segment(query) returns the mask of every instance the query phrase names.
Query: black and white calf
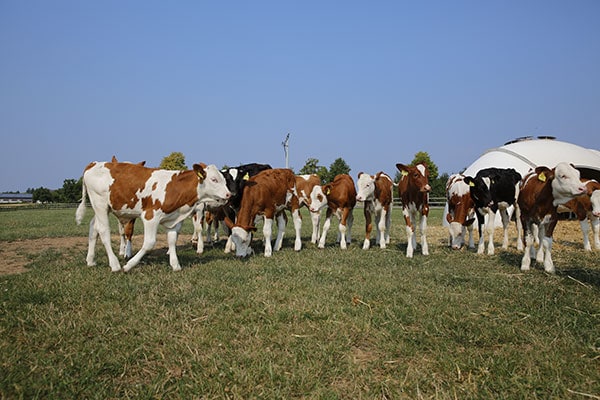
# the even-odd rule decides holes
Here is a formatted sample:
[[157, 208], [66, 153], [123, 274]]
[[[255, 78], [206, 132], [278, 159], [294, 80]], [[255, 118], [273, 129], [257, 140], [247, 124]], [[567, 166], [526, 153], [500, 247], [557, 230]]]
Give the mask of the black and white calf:
[[[508, 227], [510, 222], [509, 207], [515, 206], [519, 190], [519, 183], [522, 177], [515, 169], [487, 168], [479, 171], [475, 177], [466, 176], [463, 180], [469, 185], [471, 197], [474, 203], [478, 224], [479, 239], [478, 254], [483, 254], [485, 249], [485, 236], [488, 235], [488, 242], [487, 255], [494, 255], [494, 233], [496, 212], [500, 212], [503, 229], [503, 238], [502, 249], [508, 249]], [[517, 248], [522, 249], [520, 220], [517, 207], [515, 209], [518, 235]]]
[[[218, 224], [226, 217], [233, 221], [236, 219], [236, 214], [239, 210], [241, 204], [243, 191], [249, 178], [256, 175], [263, 170], [272, 169], [269, 164], [249, 163], [230, 168], [225, 168], [221, 170], [226, 182], [228, 188], [231, 193], [231, 197], [227, 204], [223, 206], [215, 205], [208, 203], [201, 205], [197, 211], [194, 221], [194, 232], [192, 238], [192, 242], [197, 243], [197, 253], [202, 254], [204, 246], [202, 230], [203, 228], [204, 212], [209, 211], [213, 217], [212, 222], [216, 232], [218, 228]], [[231, 241], [228, 240], [225, 250], [227, 252], [231, 251]], [[210, 237], [210, 226], [206, 228]], [[229, 229], [226, 235], [230, 236]]]

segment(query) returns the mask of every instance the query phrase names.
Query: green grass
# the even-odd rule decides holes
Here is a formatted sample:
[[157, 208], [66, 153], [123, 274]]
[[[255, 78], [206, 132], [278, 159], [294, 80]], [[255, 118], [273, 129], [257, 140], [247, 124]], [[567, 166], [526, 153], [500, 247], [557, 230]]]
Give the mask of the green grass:
[[[554, 258], [558, 273], [551, 277], [538, 268], [527, 273], [519, 272], [520, 252], [497, 250], [496, 256], [479, 256], [470, 251], [450, 251], [445, 245], [439, 209], [430, 218], [430, 256], [405, 259], [405, 235], [399, 210], [395, 211], [391, 246], [387, 249], [361, 250], [362, 211], [355, 210], [354, 243], [344, 252], [333, 244], [336, 228], [331, 227], [329, 246], [321, 251], [307, 241], [310, 236], [306, 215], [302, 251], [294, 253], [290, 230], [282, 251], [264, 259], [259, 231], [254, 247], [257, 255], [243, 261], [222, 252], [223, 242], [199, 256], [182, 240], [177, 251], [184, 269], [179, 273], [171, 272], [164, 247], [156, 250], [128, 274], [110, 272], [104, 252], [98, 245], [98, 267], [85, 267], [85, 247], [31, 251], [27, 274], [0, 276], [0, 398], [204, 398], [208, 399], [277, 398], [369, 399], [374, 398], [503, 398], [582, 399], [600, 395], [600, 269], [597, 252], [586, 253], [581, 250], [578, 231], [572, 243], [556, 238]], [[75, 226], [74, 210], [32, 211], [1, 213], [0, 247], [7, 240], [49, 236], [79, 236], [86, 243], [87, 226]], [[36, 228], [26, 228], [22, 222], [35, 220]], [[186, 222], [184, 233], [191, 233], [191, 224]]]

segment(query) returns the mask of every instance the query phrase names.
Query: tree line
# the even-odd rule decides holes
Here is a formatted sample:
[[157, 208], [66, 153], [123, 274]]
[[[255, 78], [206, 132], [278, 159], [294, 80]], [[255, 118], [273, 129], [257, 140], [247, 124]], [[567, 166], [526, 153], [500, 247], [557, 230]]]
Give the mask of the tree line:
[[[33, 202], [50, 203], [75, 203], [80, 201], [82, 190], [82, 178], [77, 179], [65, 179], [61, 188], [54, 190], [49, 189], [45, 187], [33, 188], [28, 189], [26, 193], [31, 193], [33, 198]], [[350, 174], [351, 168], [343, 158], [338, 158], [331, 163], [329, 167], [322, 166], [317, 158], [309, 158], [298, 172], [298, 174], [316, 174], [320, 177], [323, 184], [333, 181], [334, 177], [339, 174]], [[446, 172], [440, 175], [437, 166], [430, 158], [429, 153], [420, 151], [416, 153], [410, 165], [415, 165], [421, 162], [427, 163], [430, 175], [429, 180], [432, 190], [429, 196], [436, 197], [445, 197], [445, 187], [449, 176]], [[173, 152], [162, 159], [159, 168], [173, 170], [187, 170], [184, 153], [179, 152]], [[396, 171], [394, 178], [394, 182], [398, 182], [400, 178], [400, 172]], [[373, 174], [379, 171], [370, 171], [369, 173]], [[226, 164], [223, 168], [227, 168]]]

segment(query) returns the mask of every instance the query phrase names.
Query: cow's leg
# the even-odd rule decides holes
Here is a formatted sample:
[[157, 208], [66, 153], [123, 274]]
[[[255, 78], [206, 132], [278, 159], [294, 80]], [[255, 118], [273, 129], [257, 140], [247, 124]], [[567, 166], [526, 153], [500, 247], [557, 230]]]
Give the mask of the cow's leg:
[[589, 238], [589, 225], [587, 219], [584, 219], [579, 221], [583, 237], [583, 244], [584, 250], [588, 251], [592, 251], [591, 244]]
[[523, 227], [521, 217], [520, 209], [516, 203], [515, 202], [514, 208], [515, 218], [517, 233], [517, 250], [523, 250]]
[[485, 224], [485, 229], [488, 236], [488, 249], [487, 254], [489, 255], [493, 255], [495, 251], [494, 242], [495, 220], [495, 214], [491, 209], [487, 215], [487, 220]]
[[500, 214], [502, 222], [503, 230], [503, 236], [502, 249], [507, 250], [508, 248], [509, 239], [508, 235], [508, 231], [510, 223], [510, 217], [506, 208], [504, 208], [500, 210]]
[[114, 253], [111, 246], [110, 228], [108, 214], [106, 213], [96, 213], [94, 219], [95, 220], [94, 227], [95, 230], [100, 237], [102, 242], [104, 246], [109, 260], [109, 264], [113, 272], [118, 272], [121, 268], [118, 258]]
[[376, 218], [377, 234], [378, 237], [377, 242], [379, 245], [381, 249], [386, 248], [386, 212], [383, 208]]
[[363, 250], [366, 250], [370, 248], [370, 238], [372, 230], [372, 214], [368, 206], [365, 201], [364, 207], [365, 227], [365, 238], [363, 244]]
[[348, 212], [346, 223], [347, 228], [346, 235], [346, 244], [350, 244], [352, 240], [352, 228], [354, 219], [353, 214], [353, 210], [351, 207]]
[[600, 218], [592, 216], [590, 219], [590, 222], [592, 229], [594, 240], [594, 245], [595, 249], [600, 250]]
[[319, 240], [320, 236], [319, 234], [320, 216], [320, 212], [310, 212], [311, 219], [312, 223], [312, 230], [311, 243], [317, 244]]
[[[299, 211], [299, 209], [296, 209], [292, 211], [292, 218], [294, 226], [295, 232], [295, 237], [294, 250], [297, 251], [301, 250], [302, 246], [301, 236], [302, 220]], [[285, 224], [283, 227], [284, 231], [285, 229]]]
[[144, 227], [144, 238], [142, 246], [138, 252], [131, 258], [123, 268], [124, 272], [127, 272], [137, 265], [143, 257], [148, 251], [152, 250], [156, 243], [156, 236], [158, 228], [158, 220], [147, 220], [143, 219]]
[[544, 258], [543, 262], [544, 266], [544, 270], [549, 273], [555, 273], [555, 268], [551, 256], [551, 250], [553, 241], [551, 237], [544, 236], [544, 237], [540, 246], [544, 248]]
[[118, 221], [118, 229], [120, 238], [119, 255], [123, 257], [127, 257], [126, 256], [127, 241], [125, 235], [125, 230], [124, 225], [120, 222], [122, 221]]
[[404, 213], [405, 222], [406, 224], [407, 244], [406, 257], [411, 258], [413, 257], [414, 248], [416, 245], [416, 240], [414, 236], [414, 230], [412, 222], [408, 210], [405, 209], [403, 213]]
[[542, 246], [543, 239], [546, 235], [547, 224], [543, 222], [538, 225], [538, 249], [536, 255], [536, 260], [539, 264], [544, 262], [544, 253], [545, 249], [543, 245]]
[[264, 256], [269, 258], [272, 254], [272, 250], [273, 251], [271, 242], [272, 236], [272, 231], [273, 219], [271, 218], [266, 218], [265, 216], [264, 221], [263, 229], [264, 245]]
[[278, 230], [276, 239], [274, 247], [274, 251], [278, 251], [281, 249], [285, 232], [286, 223], [287, 221], [285, 217], [285, 212], [283, 211], [276, 216]]
[[470, 249], [474, 249], [475, 248], [474, 241], [474, 236], [473, 231], [474, 229], [473, 224], [471, 224], [467, 226], [466, 229], [467, 230], [469, 235], [468, 246]]
[[345, 208], [342, 212], [339, 225], [340, 247], [342, 249], [347, 249], [347, 241], [348, 225], [351, 221], [350, 222], [351, 209]]
[[521, 263], [521, 271], [526, 271], [530, 269], [532, 253], [532, 249], [534, 242], [534, 233], [532, 230], [533, 223], [525, 221], [522, 221], [524, 242], [524, 252], [523, 257]]
[[93, 217], [90, 222], [88, 240], [88, 250], [86, 258], [86, 262], [88, 266], [96, 266], [95, 257], [95, 248], [98, 236], [98, 233], [95, 227], [95, 217]]
[[167, 239], [169, 250], [169, 258], [170, 264], [174, 272], [175, 271], [180, 271], [181, 267], [176, 253], [176, 249], [177, 239], [182, 223], [180, 221], [174, 228], [167, 231]]
[[476, 215], [477, 217], [478, 230], [479, 238], [477, 254], [482, 254], [484, 253], [485, 245], [485, 216], [477, 211]]
[[427, 237], [426, 239], [427, 223], [427, 215], [422, 215], [421, 217], [420, 224], [421, 240], [421, 244], [422, 254], [425, 255], [429, 255]]
[[328, 231], [330, 227], [331, 221], [331, 214], [328, 209], [326, 216], [321, 235], [319, 242], [318, 248], [324, 249], [323, 248], [325, 247], [325, 243]]

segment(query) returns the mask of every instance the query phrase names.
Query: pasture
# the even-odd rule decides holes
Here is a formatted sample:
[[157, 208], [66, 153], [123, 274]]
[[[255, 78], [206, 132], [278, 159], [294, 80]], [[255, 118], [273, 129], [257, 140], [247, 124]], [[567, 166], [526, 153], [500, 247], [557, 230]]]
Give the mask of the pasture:
[[[253, 245], [256, 254], [245, 261], [223, 253], [223, 240], [199, 257], [190, 245], [191, 221], [186, 221], [177, 252], [184, 270], [176, 273], [169, 268], [163, 233], [155, 250], [129, 273], [111, 273], [103, 247], [97, 246], [98, 267], [85, 266], [88, 223], [94, 213], [88, 208], [83, 226], [75, 225], [74, 210], [25, 210], [0, 213], [0, 256], [4, 265], [0, 277], [0, 398], [170, 398], [235, 399], [258, 398], [391, 399], [504, 398], [579, 399], [600, 398], [600, 274], [599, 251], [583, 252], [578, 222], [560, 221], [556, 230], [553, 256], [558, 274], [548, 276], [537, 264], [527, 273], [519, 272], [521, 253], [516, 251], [514, 231], [509, 251], [500, 250], [500, 229], [496, 235], [497, 252], [495, 256], [477, 255], [474, 250], [451, 251], [447, 246], [447, 230], [441, 224], [441, 209], [432, 210], [428, 232], [430, 256], [424, 257], [417, 248], [413, 259], [405, 259], [406, 237], [400, 209], [394, 209], [390, 247], [361, 250], [365, 222], [360, 208], [354, 211], [353, 242], [345, 252], [334, 245], [337, 223], [330, 229], [327, 249], [320, 250], [310, 243], [310, 221], [304, 208], [303, 249], [295, 253], [290, 222], [282, 251], [264, 259], [260, 226]], [[135, 251], [141, 244], [141, 224], [136, 224]], [[115, 234], [113, 248], [119, 243]]]

